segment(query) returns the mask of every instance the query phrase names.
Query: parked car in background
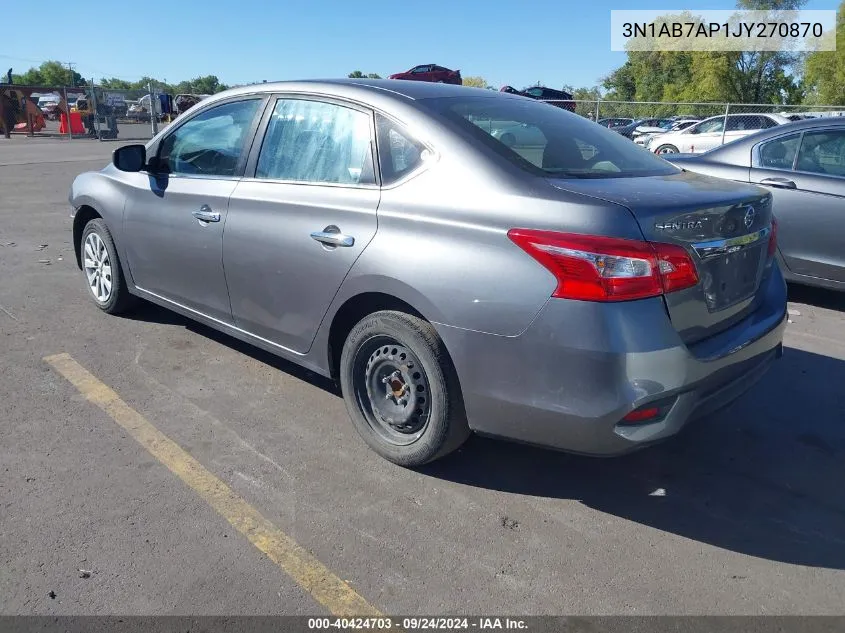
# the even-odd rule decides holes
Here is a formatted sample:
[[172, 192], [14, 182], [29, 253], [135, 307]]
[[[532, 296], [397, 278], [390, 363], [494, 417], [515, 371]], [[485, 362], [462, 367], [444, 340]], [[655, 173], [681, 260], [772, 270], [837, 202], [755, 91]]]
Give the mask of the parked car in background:
[[728, 114], [727, 119], [727, 128], [725, 115], [711, 117], [682, 130], [656, 135], [650, 138], [646, 146], [650, 150], [657, 154], [700, 153], [751, 134], [759, 130], [775, 127], [789, 122], [790, 120], [778, 114], [768, 113], [748, 113], [744, 114]]
[[634, 122], [634, 118], [618, 117], [613, 118], [606, 118], [600, 119], [596, 122], [600, 125], [607, 128], [612, 129], [629, 125]]
[[460, 70], [452, 70], [445, 67], [434, 64], [425, 64], [416, 66], [407, 71], [390, 75], [388, 78], [396, 80], [409, 80], [462, 85], [462, 79]]
[[[258, 84], [231, 89], [204, 100], [146, 144], [118, 147], [108, 168], [77, 176], [70, 191], [76, 259], [92, 301], [108, 314], [128, 310], [139, 296], [338, 381], [351, 419], [364, 441], [386, 460], [416, 467], [456, 450], [472, 431], [588, 454], [615, 456], [675, 435], [689, 421], [722, 408], [748, 389], [781, 354], [787, 290], [775, 261], [770, 195], [765, 189], [683, 171], [584, 118], [519, 96], [422, 82], [336, 80]], [[492, 121], [538, 129], [544, 140], [539, 146], [507, 145], [491, 135]], [[328, 445], [342, 441], [337, 434], [326, 434]]]
[[665, 156], [668, 160], [690, 171], [768, 187], [773, 197], [773, 211], [778, 220], [778, 255], [783, 273], [789, 281], [845, 291], [845, 231], [842, 226], [845, 215], [845, 119], [827, 117], [802, 120], [762, 131], [696, 156]]
[[571, 94], [565, 91], [541, 86], [533, 86], [520, 91], [507, 84], [500, 88], [500, 92], [522, 96], [538, 100], [549, 102], [550, 105], [554, 105], [563, 109], [574, 112], [576, 105]]
[[641, 145], [645, 147], [651, 138], [657, 135], [675, 132], [685, 129], [701, 121], [701, 118], [676, 118], [668, 129], [647, 129], [639, 130], [639, 133], [634, 135], [633, 139], [636, 144]]
[[45, 119], [55, 121], [59, 120], [61, 111], [60, 106], [58, 102], [48, 101], [43, 105], [39, 105], [39, 107], [42, 112]]
[[611, 129], [627, 138], [632, 139], [639, 133], [653, 131], [664, 132], [669, 130], [674, 122], [673, 118], [647, 118], [645, 119], [637, 119], [626, 125], [612, 127]]

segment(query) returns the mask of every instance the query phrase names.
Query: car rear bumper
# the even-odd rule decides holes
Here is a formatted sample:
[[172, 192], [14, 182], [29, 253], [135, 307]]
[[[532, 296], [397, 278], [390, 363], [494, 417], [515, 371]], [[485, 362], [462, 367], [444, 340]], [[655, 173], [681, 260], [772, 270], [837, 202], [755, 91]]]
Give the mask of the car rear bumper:
[[[753, 385], [782, 353], [782, 339], [786, 321], [786, 286], [777, 267], [766, 280], [765, 299], [754, 313], [724, 332], [687, 347], [670, 323], [662, 297], [614, 304], [551, 299], [524, 333], [510, 338], [438, 325], [438, 330], [452, 356], [459, 376], [470, 427], [477, 432], [578, 453], [607, 456], [627, 453], [676, 434], [688, 422], [727, 406]], [[657, 422], [635, 424], [621, 422], [634, 409], [658, 405], [663, 413]]]

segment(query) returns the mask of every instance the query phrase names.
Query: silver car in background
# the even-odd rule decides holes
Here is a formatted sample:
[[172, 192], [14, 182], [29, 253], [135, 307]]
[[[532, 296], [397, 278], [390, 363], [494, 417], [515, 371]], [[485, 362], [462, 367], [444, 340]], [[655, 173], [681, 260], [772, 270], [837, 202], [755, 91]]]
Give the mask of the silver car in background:
[[777, 255], [779, 264], [787, 281], [841, 291], [845, 289], [845, 232], [842, 227], [845, 214], [845, 117], [821, 117], [800, 120], [757, 133], [700, 155], [676, 155], [665, 157], [680, 167], [690, 171], [766, 187], [773, 196], [773, 210], [778, 218], [780, 229]]
[[374, 451], [399, 465], [418, 466], [456, 450], [472, 431], [590, 455], [618, 455], [674, 435], [690, 420], [723, 407], [749, 388], [781, 353], [786, 311], [785, 285], [775, 260], [776, 234], [769, 193], [757, 187], [684, 172], [611, 131], [567, 111], [518, 96], [451, 85], [399, 81], [341, 80], [264, 84], [233, 89], [202, 101], [147, 144], [116, 149], [112, 166], [76, 177], [70, 194], [77, 259], [94, 302], [109, 314], [129, 309], [140, 296], [338, 381], [355, 428]]

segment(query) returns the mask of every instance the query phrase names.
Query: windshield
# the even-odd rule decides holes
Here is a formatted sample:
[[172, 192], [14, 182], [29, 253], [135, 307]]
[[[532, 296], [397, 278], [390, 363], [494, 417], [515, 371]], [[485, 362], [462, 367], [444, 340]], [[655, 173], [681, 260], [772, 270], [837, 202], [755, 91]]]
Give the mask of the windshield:
[[492, 97], [474, 97], [470, 98], [444, 98], [434, 100], [434, 107], [457, 126], [462, 133], [481, 141], [492, 150], [526, 171], [539, 175], [566, 178], [613, 178], [678, 174], [678, 169], [618, 134], [577, 115], [547, 104], [529, 100]]

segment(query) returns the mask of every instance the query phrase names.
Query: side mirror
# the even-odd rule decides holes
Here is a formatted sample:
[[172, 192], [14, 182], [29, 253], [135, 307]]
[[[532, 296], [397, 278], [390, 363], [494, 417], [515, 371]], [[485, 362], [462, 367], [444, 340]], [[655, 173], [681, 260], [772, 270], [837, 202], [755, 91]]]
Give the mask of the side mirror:
[[113, 163], [117, 169], [127, 172], [141, 172], [146, 166], [146, 149], [144, 145], [140, 144], [134, 144], [121, 147], [117, 149], [113, 152]]

